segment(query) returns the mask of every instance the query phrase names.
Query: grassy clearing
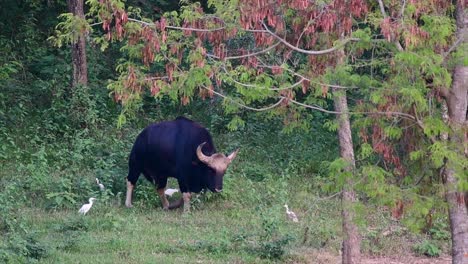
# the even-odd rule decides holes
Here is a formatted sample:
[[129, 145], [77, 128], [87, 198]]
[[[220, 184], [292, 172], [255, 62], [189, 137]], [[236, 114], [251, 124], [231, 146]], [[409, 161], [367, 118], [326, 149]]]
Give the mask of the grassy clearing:
[[[155, 198], [153, 203], [140, 199], [154, 192], [149, 184], [143, 183], [138, 188], [140, 194], [135, 199], [135, 208], [129, 209], [117, 206], [115, 200], [100, 196], [88, 215], [80, 217], [76, 210], [57, 210], [47, 211], [43, 209], [22, 208], [20, 213], [36, 231], [35, 239], [45, 252], [39, 263], [279, 263], [333, 263], [340, 260], [338, 256], [341, 242], [339, 200], [335, 199], [320, 200], [309, 191], [310, 185], [305, 181], [289, 180], [289, 187], [283, 190], [284, 196], [267, 192], [269, 188], [275, 189], [282, 185], [281, 181], [256, 183], [243, 177], [227, 180], [226, 192], [220, 195], [207, 193], [193, 200], [193, 211], [185, 216], [181, 210], [163, 211]], [[385, 220], [387, 212], [368, 207], [368, 214], [374, 216], [368, 218], [365, 226], [361, 226], [364, 237], [364, 249], [366, 254], [389, 256], [411, 256], [411, 245], [424, 238], [410, 233], [395, 222]], [[299, 217], [300, 223], [293, 223], [286, 218], [283, 205], [286, 200]], [[245, 183], [244, 189], [233, 190], [241, 182]], [[395, 230], [385, 236], [381, 235], [389, 229]], [[283, 193], [277, 190], [277, 194]]]
[[[261, 127], [247, 127], [243, 132], [215, 135], [219, 149], [228, 152], [241, 146], [241, 152], [226, 174], [222, 194], [207, 193], [192, 200], [193, 213], [184, 216], [180, 210], [163, 212], [153, 187], [142, 176], [135, 192], [133, 209], [121, 208], [125, 192], [125, 180], [127, 156], [136, 131], [126, 131], [127, 136], [110, 136], [105, 133], [95, 138], [76, 137], [70, 142], [71, 148], [63, 147], [63, 142], [56, 145], [40, 144], [30, 153], [19, 148], [10, 156], [18, 155], [23, 161], [13, 158], [4, 162], [0, 177], [0, 262], [13, 263], [275, 263], [335, 263], [340, 261], [339, 254], [342, 237], [339, 195], [326, 200], [317, 197], [332, 194], [323, 192], [331, 182], [326, 164], [338, 152], [326, 133], [296, 134], [283, 134], [273, 128], [266, 130]], [[363, 254], [377, 256], [410, 256], [416, 254], [447, 254], [450, 245], [446, 218], [434, 219], [434, 225], [424, 233], [411, 232], [398, 221], [392, 220], [390, 209], [366, 201], [363, 194], [362, 207], [358, 210], [360, 231], [363, 237]], [[78, 216], [78, 209], [90, 197], [99, 198], [87, 216]], [[300, 222], [295, 224], [287, 220], [284, 208], [285, 202], [298, 215]], [[96, 176], [108, 187], [102, 194], [95, 183]], [[168, 187], [177, 188], [176, 180], [170, 179]]]
[[[307, 234], [308, 238], [304, 238], [309, 217], [301, 211], [297, 211], [301, 219], [301, 223], [297, 224], [287, 221], [281, 204], [271, 204], [267, 209], [256, 206], [238, 208], [227, 199], [204, 197], [195, 202], [195, 208], [190, 215], [183, 215], [180, 210], [165, 212], [159, 208], [139, 207], [132, 209], [110, 207], [97, 203], [86, 217], [79, 216], [76, 211], [63, 211], [47, 212], [43, 210], [26, 209], [21, 212], [39, 230], [38, 239], [47, 249], [49, 253], [39, 263], [209, 263], [267, 263], [281, 259], [285, 262], [292, 257], [287, 254], [291, 248], [303, 244], [317, 244], [315, 234]], [[286, 250], [284, 257], [277, 251]], [[281, 240], [286, 240], [285, 245], [281, 245]]]

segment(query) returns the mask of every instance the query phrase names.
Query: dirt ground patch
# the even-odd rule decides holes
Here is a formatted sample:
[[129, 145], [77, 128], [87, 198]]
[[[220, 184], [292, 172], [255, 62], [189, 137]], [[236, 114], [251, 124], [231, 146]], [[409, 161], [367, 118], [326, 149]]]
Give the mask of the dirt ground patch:
[[[400, 256], [363, 256], [363, 257], [360, 263], [363, 264], [450, 264], [452, 260], [451, 256], [441, 256], [437, 258], [432, 258], [415, 256], [407, 255], [402, 255]], [[341, 256], [330, 252], [317, 250], [306, 250], [305, 253], [302, 249], [300, 254], [298, 251], [297, 257], [289, 263], [324, 264], [341, 263]]]

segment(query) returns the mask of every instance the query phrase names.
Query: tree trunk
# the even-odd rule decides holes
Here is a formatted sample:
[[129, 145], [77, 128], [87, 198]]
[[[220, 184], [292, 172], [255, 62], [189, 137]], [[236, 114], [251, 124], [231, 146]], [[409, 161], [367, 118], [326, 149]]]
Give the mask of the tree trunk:
[[[360, 246], [361, 240], [358, 229], [354, 222], [355, 214], [354, 209], [354, 205], [357, 200], [353, 187], [353, 177], [348, 177], [342, 191], [342, 226], [343, 230], [342, 259], [342, 264], [349, 264], [360, 263]], [[339, 123], [338, 132], [338, 136], [340, 148], [340, 154], [343, 159], [349, 163], [346, 170], [354, 174], [355, 166], [355, 161], [348, 109], [346, 93], [342, 91], [346, 94], [340, 94], [335, 88], [334, 92], [335, 96], [334, 101], [334, 105], [335, 111], [343, 113], [337, 115]], [[344, 59], [344, 51], [340, 50], [338, 56], [338, 65], [342, 64]]]
[[[78, 85], [87, 85], [88, 81], [87, 70], [86, 47], [86, 37], [84, 32], [80, 32], [79, 36], [72, 45], [72, 54], [73, 72], [72, 87], [76, 87]], [[84, 13], [84, 0], [67, 0], [69, 10], [73, 15], [83, 19], [85, 18]]]
[[[467, 198], [464, 192], [458, 189], [460, 181], [467, 181], [462, 177], [466, 177], [463, 168], [460, 170], [455, 170], [454, 161], [447, 160], [444, 171], [446, 199], [449, 207], [449, 214], [452, 236], [452, 263], [468, 263], [468, 214], [465, 202]], [[467, 127], [468, 81], [468, 67], [463, 65], [462, 60], [456, 64], [453, 73], [453, 81], [451, 89], [446, 94], [446, 99], [448, 110], [448, 122], [451, 129], [449, 136], [449, 144], [457, 149], [461, 157], [465, 157], [465, 151], [464, 147], [466, 143], [465, 135]], [[457, 0], [456, 13], [456, 20], [457, 26], [456, 39], [461, 39], [461, 48], [468, 44], [468, 20], [467, 7], [464, 0]]]

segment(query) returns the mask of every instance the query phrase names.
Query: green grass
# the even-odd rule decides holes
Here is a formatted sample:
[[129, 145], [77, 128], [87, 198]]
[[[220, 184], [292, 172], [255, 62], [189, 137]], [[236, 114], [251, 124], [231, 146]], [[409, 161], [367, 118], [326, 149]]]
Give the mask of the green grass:
[[[49, 212], [39, 209], [26, 209], [21, 212], [40, 232], [39, 241], [47, 246], [49, 253], [40, 263], [199, 263], [268, 263], [274, 261], [263, 256], [262, 241], [270, 242], [282, 236], [291, 236], [292, 242], [286, 249], [303, 243], [304, 229], [307, 225], [304, 218], [300, 219], [303, 223], [297, 224], [287, 221], [280, 204], [271, 206], [271, 208], [259, 210], [256, 206], [240, 208], [231, 205], [228, 200], [218, 199], [214, 201], [200, 202], [199, 207], [186, 216], [179, 210], [165, 212], [159, 208], [135, 208], [131, 209], [111, 207], [107, 208], [98, 204], [84, 217], [78, 215], [76, 211], [63, 211]], [[277, 230], [268, 233], [263, 224], [265, 210], [270, 218], [277, 219], [275, 223]], [[283, 261], [291, 257], [286, 254]]]
[[[310, 263], [310, 258], [324, 253], [330, 259], [338, 259], [342, 236], [341, 227], [340, 200], [336, 198], [323, 200], [314, 195], [312, 179], [265, 179], [261, 182], [252, 181], [244, 176], [227, 176], [225, 190], [222, 194], [207, 193], [192, 200], [192, 213], [183, 214], [181, 209], [163, 212], [152, 187], [144, 181], [137, 188], [138, 192], [134, 200], [134, 208], [129, 209], [118, 206], [114, 197], [99, 196], [95, 204], [86, 216], [80, 216], [77, 211], [83, 200], [73, 209], [63, 209], [47, 210], [43, 207], [34, 208], [22, 206], [17, 213], [23, 218], [28, 230], [34, 230], [34, 243], [31, 243], [42, 256], [38, 258], [37, 263]], [[361, 226], [364, 254], [391, 256], [412, 255], [412, 246], [427, 238], [409, 232], [397, 222], [391, 220], [387, 211], [369, 205], [366, 209], [365, 225]], [[283, 206], [286, 201], [300, 218], [299, 224], [287, 220]], [[440, 241], [445, 254], [449, 248], [448, 241]], [[381, 235], [390, 229], [395, 230], [386, 235]], [[172, 188], [174, 184], [171, 178], [169, 183]], [[25, 258], [30, 261], [37, 262], [32, 258]]]
[[[128, 150], [135, 135], [125, 137], [129, 142], [123, 141], [118, 137], [98, 137], [92, 140], [85, 136], [73, 139], [71, 149], [62, 142], [52, 146], [45, 144], [38, 150], [18, 150], [19, 156], [12, 152], [11, 159], [4, 161], [0, 178], [0, 262], [17, 263], [311, 263], [311, 259], [321, 258], [322, 263], [338, 262], [342, 239], [341, 228], [341, 210], [339, 196], [329, 199], [319, 199], [318, 195], [331, 196], [322, 188], [332, 182], [323, 161], [330, 161], [338, 151], [324, 133], [285, 135], [273, 129], [266, 131], [253, 127], [246, 131], [214, 136], [220, 149], [227, 152], [241, 146], [241, 152], [225, 175], [223, 194], [208, 193], [192, 199], [192, 213], [184, 216], [181, 210], [163, 211], [153, 186], [142, 177], [134, 194], [134, 209], [121, 208], [125, 192], [125, 179]], [[360, 232], [363, 238], [362, 251], [364, 255], [405, 256], [413, 255], [416, 244], [423, 255], [439, 249], [446, 255], [450, 247], [447, 218], [434, 218], [435, 225], [424, 234], [411, 232], [398, 221], [392, 220], [390, 209], [367, 201], [364, 194], [358, 211]], [[78, 208], [92, 196], [99, 198], [87, 216], [78, 215]], [[300, 223], [291, 223], [286, 217], [284, 207], [285, 202], [298, 215]], [[108, 187], [102, 195], [95, 183], [96, 176]], [[170, 178], [168, 187], [177, 187], [177, 180]]]

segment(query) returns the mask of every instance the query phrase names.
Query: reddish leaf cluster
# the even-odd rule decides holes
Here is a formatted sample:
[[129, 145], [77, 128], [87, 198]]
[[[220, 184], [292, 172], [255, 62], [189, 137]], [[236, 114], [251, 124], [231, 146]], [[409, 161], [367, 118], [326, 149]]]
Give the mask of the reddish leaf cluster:
[[413, 5], [415, 7], [414, 18], [419, 18], [422, 14], [426, 14], [431, 12], [435, 12], [437, 13], [441, 11], [443, 12], [449, 8], [451, 4], [451, 1], [443, 0], [427, 0], [423, 1], [419, 0], [410, 0], [409, 3]]
[[124, 31], [123, 27], [128, 21], [128, 16], [125, 10], [119, 8], [113, 5], [110, 1], [106, 0], [100, 0], [99, 2], [101, 6], [101, 10], [99, 13], [100, 18], [103, 22], [102, 27], [107, 33], [106, 35], [108, 40], [112, 40], [112, 31], [114, 31], [118, 39], [122, 39], [124, 35]]
[[271, 70], [274, 75], [279, 75], [283, 73], [283, 68], [281, 66], [277, 66], [275, 65], [271, 67]]
[[372, 128], [372, 133], [371, 137], [372, 141], [372, 145], [375, 152], [381, 155], [386, 163], [391, 164], [395, 167], [395, 174], [402, 176], [406, 175], [406, 171], [403, 166], [399, 157], [395, 150], [387, 140], [387, 138], [382, 128], [376, 123]]
[[392, 42], [393, 40], [398, 38], [399, 32], [399, 26], [398, 22], [394, 21], [393, 21], [389, 16], [381, 21], [380, 26], [381, 32], [383, 35], [387, 40], [387, 41]]
[[155, 53], [160, 51], [160, 43], [158, 38], [154, 30], [153, 30], [148, 26], [146, 26], [141, 30], [140, 35], [143, 40], [144, 46], [142, 50], [142, 56], [143, 62], [147, 67], [151, 63], [153, 62]]
[[310, 86], [310, 81], [305, 79], [303, 79], [301, 85], [303, 94], [307, 94], [306, 93]]
[[139, 93], [141, 90], [141, 86], [139, 82], [138, 81], [137, 75], [134, 67], [129, 67], [128, 70], [128, 75], [126, 80], [124, 80], [123, 85], [124, 83], [124, 87], [128, 89], [134, 93]]
[[429, 38], [429, 34], [423, 30], [419, 27], [414, 25], [410, 26], [409, 26], [408, 30], [409, 34], [405, 38], [405, 45], [408, 47], [417, 45], [419, 42], [424, 40], [425, 39]]
[[[316, 3], [306, 0], [288, 0], [284, 1], [262, 0], [254, 1], [242, 0], [239, 4], [241, 11], [240, 23], [243, 28], [247, 30], [254, 30], [255, 39], [257, 46], [271, 45], [273, 39], [270, 35], [264, 32], [263, 22], [278, 35], [286, 33], [286, 23], [289, 23], [292, 31], [284, 37], [288, 42], [310, 49], [315, 45], [318, 39], [317, 33], [334, 33], [330, 36], [339, 36], [350, 33], [352, 26], [352, 18], [362, 16], [367, 10], [367, 6], [363, 0], [353, 0], [349, 1], [341, 0], [336, 0], [332, 1], [328, 4]], [[293, 17], [285, 17], [286, 9], [293, 13]], [[331, 44], [333, 40], [330, 40], [324, 44]]]
[[396, 219], [400, 219], [404, 212], [405, 205], [401, 199], [399, 199], [395, 202], [395, 206], [394, 206], [391, 211], [392, 213], [392, 217]]
[[156, 96], [160, 91], [161, 89], [160, 84], [160, 80], [151, 80], [150, 83], [151, 81], [150, 91], [152, 96]]

